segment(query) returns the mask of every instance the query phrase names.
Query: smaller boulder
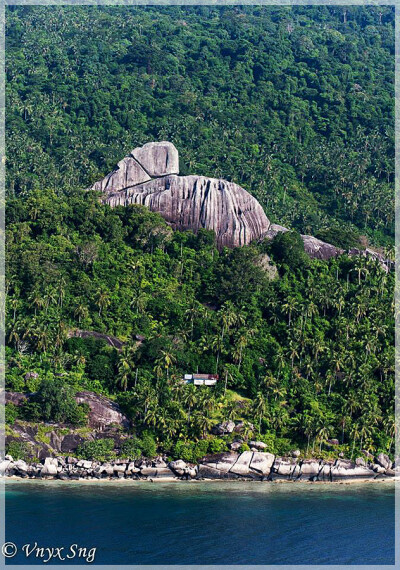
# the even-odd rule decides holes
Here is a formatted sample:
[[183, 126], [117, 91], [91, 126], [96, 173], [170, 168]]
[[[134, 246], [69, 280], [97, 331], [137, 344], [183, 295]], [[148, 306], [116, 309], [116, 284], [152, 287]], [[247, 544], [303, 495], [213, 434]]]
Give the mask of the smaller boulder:
[[263, 450], [267, 448], [268, 446], [264, 442], [258, 441], [250, 441], [249, 444], [250, 447], [253, 447], [257, 450]]
[[30, 371], [26, 373], [24, 378], [26, 382], [27, 381], [31, 379], [37, 379], [39, 376], [39, 374], [33, 371]]
[[85, 460], [81, 460], [76, 464], [78, 468], [79, 467], [86, 469], [91, 469], [92, 467], [92, 462], [90, 461]]
[[44, 465], [41, 471], [41, 475], [44, 476], [55, 476], [58, 474], [57, 467], [57, 466], [53, 464], [48, 463]]
[[22, 472], [27, 472], [28, 470], [28, 466], [26, 462], [22, 460], [17, 460], [15, 464], [15, 468]]
[[[236, 433], [240, 433], [245, 429], [245, 425], [244, 422], [240, 422], [236, 424], [233, 431]], [[249, 430], [254, 430], [254, 425], [250, 423], [249, 422], [248, 427], [251, 429]]]
[[131, 474], [140, 472], [140, 469], [137, 467], [136, 467], [134, 462], [130, 462], [127, 467], [127, 472], [128, 470]]
[[46, 457], [44, 462], [44, 466], [54, 466], [56, 469], [58, 466], [58, 460], [55, 458], [50, 457]]
[[170, 174], [179, 174], [179, 158], [178, 151], [172, 143], [165, 141], [160, 142], [150, 142], [139, 148], [135, 148], [131, 154], [151, 177], [155, 177], [164, 176]]
[[0, 476], [2, 476], [6, 475], [9, 468], [12, 463], [12, 462], [7, 459], [4, 460], [0, 462]]
[[142, 476], [147, 477], [156, 477], [157, 475], [157, 470], [156, 468], [148, 467], [143, 467], [140, 472]]
[[110, 463], [106, 463], [102, 465], [100, 469], [100, 472], [106, 476], [112, 476], [114, 473], [114, 468]]
[[226, 421], [219, 424], [218, 424], [212, 428], [212, 433], [216, 435], [223, 435], [232, 433], [235, 427], [235, 423], [232, 421]]
[[185, 473], [185, 469], [187, 468], [187, 464], [182, 460], [177, 460], [169, 463], [168, 467], [173, 471], [176, 475], [181, 476]]
[[66, 459], [67, 464], [70, 465], [76, 465], [78, 463], [78, 459], [74, 457], [70, 456], [69, 455]]
[[387, 469], [391, 469], [392, 465], [392, 463], [388, 456], [388, 455], [381, 453], [377, 456], [376, 460], [378, 464], [382, 466], [385, 470]]
[[358, 457], [355, 461], [356, 466], [361, 466], [366, 467], [367, 465], [367, 464], [364, 458]]

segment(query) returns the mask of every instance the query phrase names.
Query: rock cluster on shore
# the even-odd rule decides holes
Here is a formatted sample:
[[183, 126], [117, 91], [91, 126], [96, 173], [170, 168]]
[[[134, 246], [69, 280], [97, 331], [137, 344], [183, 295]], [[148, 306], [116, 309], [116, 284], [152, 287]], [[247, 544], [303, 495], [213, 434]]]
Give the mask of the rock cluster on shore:
[[118, 459], [108, 462], [82, 460], [72, 457], [47, 457], [40, 463], [29, 464], [22, 460], [15, 460], [7, 454], [0, 464], [0, 476], [10, 477], [14, 476], [34, 479], [55, 478], [63, 480], [98, 479], [152, 479], [168, 478], [191, 479], [233, 479], [279, 481], [338, 481], [362, 479], [371, 480], [393, 478], [400, 471], [397, 467], [392, 470], [392, 463], [387, 455], [381, 454], [372, 462], [368, 462], [363, 458], [357, 458], [354, 462], [347, 459], [339, 459], [331, 461], [313, 459], [301, 460], [294, 451], [291, 457], [279, 457], [265, 451], [245, 451], [241, 453], [223, 453], [205, 456], [197, 465], [188, 464], [182, 460], [168, 462], [163, 458], [133, 460], [127, 459]]

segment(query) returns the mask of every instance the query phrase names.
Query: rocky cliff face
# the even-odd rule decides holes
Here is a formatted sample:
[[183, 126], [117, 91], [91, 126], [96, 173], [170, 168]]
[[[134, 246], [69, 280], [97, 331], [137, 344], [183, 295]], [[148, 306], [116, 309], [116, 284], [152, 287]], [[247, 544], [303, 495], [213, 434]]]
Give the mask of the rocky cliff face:
[[[93, 440], [100, 436], [113, 438], [118, 443], [122, 432], [130, 427], [130, 423], [115, 402], [103, 396], [87, 391], [76, 393], [75, 398], [78, 403], [84, 403], [89, 406], [88, 421], [88, 430], [84, 438], [79, 428], [68, 428], [64, 425], [52, 423], [44, 424], [31, 423], [18, 420], [14, 422], [5, 438], [5, 443], [9, 444], [13, 441], [26, 443], [31, 454], [41, 459], [55, 453], [60, 454], [73, 452], [82, 443], [87, 439]], [[30, 395], [17, 392], [4, 392], [4, 402], [20, 406], [28, 400]], [[46, 435], [43, 437], [43, 430]], [[41, 430], [38, 429], [41, 424]]]
[[104, 201], [113, 207], [120, 205], [139, 204], [147, 206], [151, 211], [159, 212], [174, 229], [185, 230], [192, 229], [195, 233], [201, 228], [215, 230], [218, 248], [245, 245], [262, 237], [268, 230], [271, 224], [257, 200], [238, 185], [224, 180], [192, 175], [188, 176], [179, 176], [179, 159], [178, 152], [172, 144], [167, 142], [147, 144], [134, 150], [118, 164], [116, 169], [102, 180], [95, 183], [92, 188], [105, 193]]

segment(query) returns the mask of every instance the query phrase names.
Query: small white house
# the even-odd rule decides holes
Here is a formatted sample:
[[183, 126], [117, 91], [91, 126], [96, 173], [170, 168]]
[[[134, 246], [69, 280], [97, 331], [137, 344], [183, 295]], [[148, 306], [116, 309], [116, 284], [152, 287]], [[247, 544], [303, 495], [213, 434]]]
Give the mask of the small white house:
[[204, 374], [195, 373], [193, 374], [184, 374], [184, 382], [187, 384], [192, 384], [197, 386], [204, 385], [208, 386], [212, 386], [216, 384], [218, 380], [218, 375]]

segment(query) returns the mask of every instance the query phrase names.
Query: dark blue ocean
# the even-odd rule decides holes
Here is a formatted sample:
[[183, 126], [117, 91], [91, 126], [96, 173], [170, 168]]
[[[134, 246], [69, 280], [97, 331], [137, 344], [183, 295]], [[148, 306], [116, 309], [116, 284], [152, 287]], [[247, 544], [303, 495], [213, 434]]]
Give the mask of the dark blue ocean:
[[[52, 559], [50, 563], [81, 564], [91, 548], [96, 548], [94, 564], [158, 564], [162, 565], [177, 564], [225, 565], [242, 564], [348, 564], [393, 565], [395, 556], [394, 483], [337, 485], [333, 484], [276, 484], [264, 482], [120, 482], [11, 481], [6, 483], [6, 540], [15, 543], [19, 552], [9, 561], [15, 564], [40, 564], [44, 560], [35, 557], [35, 551], [27, 557], [21, 550], [24, 545], [65, 548], [58, 554], [72, 557], [63, 561]], [[77, 557], [79, 547], [88, 549], [81, 551], [81, 559]]]

